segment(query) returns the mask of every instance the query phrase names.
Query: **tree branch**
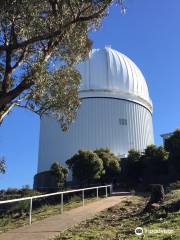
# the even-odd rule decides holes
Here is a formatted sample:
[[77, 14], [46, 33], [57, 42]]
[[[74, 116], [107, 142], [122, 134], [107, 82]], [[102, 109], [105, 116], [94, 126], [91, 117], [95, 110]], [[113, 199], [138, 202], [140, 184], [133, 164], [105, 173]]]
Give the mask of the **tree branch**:
[[[102, 14], [105, 10], [107, 7], [108, 3], [104, 5], [104, 7], [95, 13], [86, 17], [81, 17], [79, 16], [74, 19], [71, 21], [67, 23], [59, 29], [53, 32], [54, 33], [45, 34], [38, 36], [32, 38], [20, 43], [14, 44], [9, 44], [9, 46], [8, 47], [6, 46], [0, 45], [0, 51], [7, 51], [8, 48], [12, 49], [13, 50], [20, 48], [22, 48], [34, 43], [40, 41], [51, 39], [63, 34], [63, 31], [67, 28], [73, 24], [80, 22], [83, 22], [98, 18], [100, 14]], [[109, 0], [109, 5], [112, 1], [113, 0]]]
[[[4, 76], [2, 84], [2, 92], [4, 92], [4, 93], [8, 91], [11, 84], [11, 78], [12, 70], [11, 65], [12, 55], [12, 51], [8, 46], [7, 44], [5, 45], [9, 48], [7, 48], [6, 54], [5, 71]], [[14, 21], [10, 22], [12, 23], [11, 28], [9, 39], [9, 43], [13, 43], [17, 44], [17, 38], [14, 27]]]
[[32, 108], [28, 105], [26, 104], [27, 105], [22, 105], [18, 104], [15, 106], [22, 108], [24, 108], [31, 111], [32, 112], [33, 112], [39, 116], [38, 109], [37, 111]]
[[11, 68], [11, 72], [12, 72], [18, 67], [19, 67], [23, 60], [25, 55], [26, 50], [24, 49], [18, 60], [16, 62]]
[[1, 94], [0, 99], [0, 111], [1, 113], [1, 108], [3, 108], [6, 104], [10, 103], [13, 99], [17, 98], [24, 90], [26, 90], [32, 86], [33, 82], [31, 81], [29, 81], [23, 80], [17, 87], [7, 93], [3, 94]]
[[[6, 104], [6, 107], [4, 107], [3, 111], [0, 111], [0, 124], [1, 124], [3, 120], [8, 113], [10, 113], [11, 110], [16, 106], [20, 107], [20, 103], [24, 100], [28, 98], [30, 95], [31, 94], [27, 94], [27, 95], [21, 98], [22, 99], [18, 99], [18, 100], [13, 102], [9, 105], [7, 106]], [[32, 109], [31, 110], [32, 112]]]
[[71, 2], [72, 1], [68, 0], [67, 2], [69, 6], [69, 7], [74, 19], [76, 19], [76, 17], [72, 7]]
[[[92, 15], [91, 15], [84, 17], [80, 17], [79, 16], [78, 21], [82, 22], [83, 21], [87, 21], [98, 18], [100, 14], [101, 14], [106, 10], [107, 6], [106, 4], [102, 9]], [[110, 0], [109, 2], [111, 2]]]
[[7, 92], [10, 84], [10, 76], [9, 74], [11, 70], [11, 50], [8, 49], [6, 52], [6, 56], [5, 71], [4, 76], [2, 84], [2, 92], [5, 92], [3, 93]]
[[11, 103], [8, 107], [7, 105], [3, 110], [5, 111], [0, 111], [0, 124], [1, 124], [6, 115], [15, 107], [17, 103], [15, 102]]

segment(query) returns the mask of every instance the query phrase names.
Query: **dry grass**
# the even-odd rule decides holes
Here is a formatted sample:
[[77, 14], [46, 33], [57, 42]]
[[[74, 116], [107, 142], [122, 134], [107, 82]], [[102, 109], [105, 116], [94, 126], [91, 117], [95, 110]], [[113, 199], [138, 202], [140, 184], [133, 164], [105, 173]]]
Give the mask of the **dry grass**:
[[[164, 204], [157, 210], [153, 212], [149, 213], [141, 213], [144, 208], [147, 199], [142, 196], [132, 196], [129, 201], [125, 201], [118, 205], [107, 210], [106, 210], [92, 219], [82, 223], [70, 229], [63, 232], [56, 238], [53, 240], [133, 240], [137, 239], [156, 240], [176, 240], [180, 239], [180, 227], [179, 229], [180, 221], [180, 213], [178, 209], [178, 203], [180, 200], [180, 191], [173, 191], [167, 195]], [[140, 237], [140, 238], [136, 236], [134, 232], [136, 227], [143, 227], [145, 234]], [[161, 230], [168, 229], [172, 230], [172, 233], [169, 234], [165, 233], [153, 233], [153, 231]]]

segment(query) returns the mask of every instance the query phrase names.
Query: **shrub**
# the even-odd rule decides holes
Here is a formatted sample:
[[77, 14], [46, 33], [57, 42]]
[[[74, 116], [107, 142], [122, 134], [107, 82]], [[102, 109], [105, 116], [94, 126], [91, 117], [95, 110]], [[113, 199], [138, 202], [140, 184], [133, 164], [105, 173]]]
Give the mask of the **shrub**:
[[103, 181], [105, 183], [111, 183], [116, 180], [119, 176], [121, 168], [120, 167], [120, 162], [119, 158], [114, 155], [109, 149], [105, 149], [101, 148], [94, 151], [99, 157], [101, 159], [102, 159], [104, 171], [104, 175], [101, 176], [101, 181]]
[[65, 167], [61, 166], [59, 162], [54, 162], [51, 167], [51, 172], [52, 170], [53, 176], [54, 174], [56, 178], [56, 182], [57, 186], [59, 189], [64, 187], [64, 186], [68, 172], [68, 171]]
[[176, 182], [170, 184], [169, 186], [171, 190], [175, 190], [180, 189], [180, 181], [176, 181]]
[[72, 170], [72, 174], [75, 180], [76, 180], [81, 183], [86, 184], [93, 183], [97, 180], [99, 180], [104, 173], [102, 160], [97, 154], [92, 151], [86, 150], [78, 150], [80, 151], [76, 154], [70, 159], [66, 161], [67, 164], [70, 170]]

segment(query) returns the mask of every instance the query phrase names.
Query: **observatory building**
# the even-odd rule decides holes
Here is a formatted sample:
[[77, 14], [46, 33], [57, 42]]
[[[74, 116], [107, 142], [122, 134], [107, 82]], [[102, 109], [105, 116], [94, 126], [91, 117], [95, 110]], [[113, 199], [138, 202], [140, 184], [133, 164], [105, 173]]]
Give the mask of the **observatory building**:
[[109, 148], [116, 155], [120, 157], [126, 157], [130, 149], [134, 149], [142, 152], [147, 146], [154, 143], [152, 120], [152, 102], [150, 98], [146, 81], [140, 70], [133, 61], [123, 54], [107, 47], [103, 49], [95, 49], [90, 52], [89, 59], [77, 66], [82, 76], [82, 82], [80, 87], [79, 94], [82, 103], [79, 109], [77, 116], [76, 121], [72, 123], [68, 132], [63, 132], [60, 127], [60, 124], [52, 118], [45, 116], [41, 119], [39, 152], [38, 173], [49, 170], [54, 161], [60, 161], [61, 165], [65, 165], [65, 161], [71, 157], [81, 149], [86, 149]]

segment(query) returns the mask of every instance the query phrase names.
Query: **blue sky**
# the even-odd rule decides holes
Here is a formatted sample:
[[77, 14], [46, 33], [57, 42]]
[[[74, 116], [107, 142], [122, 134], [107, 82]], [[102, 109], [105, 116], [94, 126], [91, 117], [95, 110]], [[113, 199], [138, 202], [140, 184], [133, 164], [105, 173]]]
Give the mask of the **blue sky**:
[[[103, 26], [100, 30], [90, 34], [94, 42], [93, 48], [102, 48], [106, 45], [111, 45], [111, 47], [122, 52], [131, 58], [139, 67], [142, 71], [147, 81], [149, 88], [150, 95], [153, 101], [154, 106], [153, 121], [154, 127], [155, 143], [158, 145], [162, 144], [160, 134], [172, 131], [180, 126], [180, 57], [180, 1], [156, 0], [147, 1], [143, 0], [126, 0], [128, 11], [126, 15], [121, 15], [119, 7], [111, 7], [110, 14], [103, 22]], [[8, 117], [0, 128], [0, 156], [5, 156], [7, 163], [7, 173], [4, 175], [0, 175], [0, 188], [19, 187], [28, 184], [32, 187], [33, 177], [37, 169], [39, 133], [39, 117], [32, 113], [21, 109], [16, 109]]]

